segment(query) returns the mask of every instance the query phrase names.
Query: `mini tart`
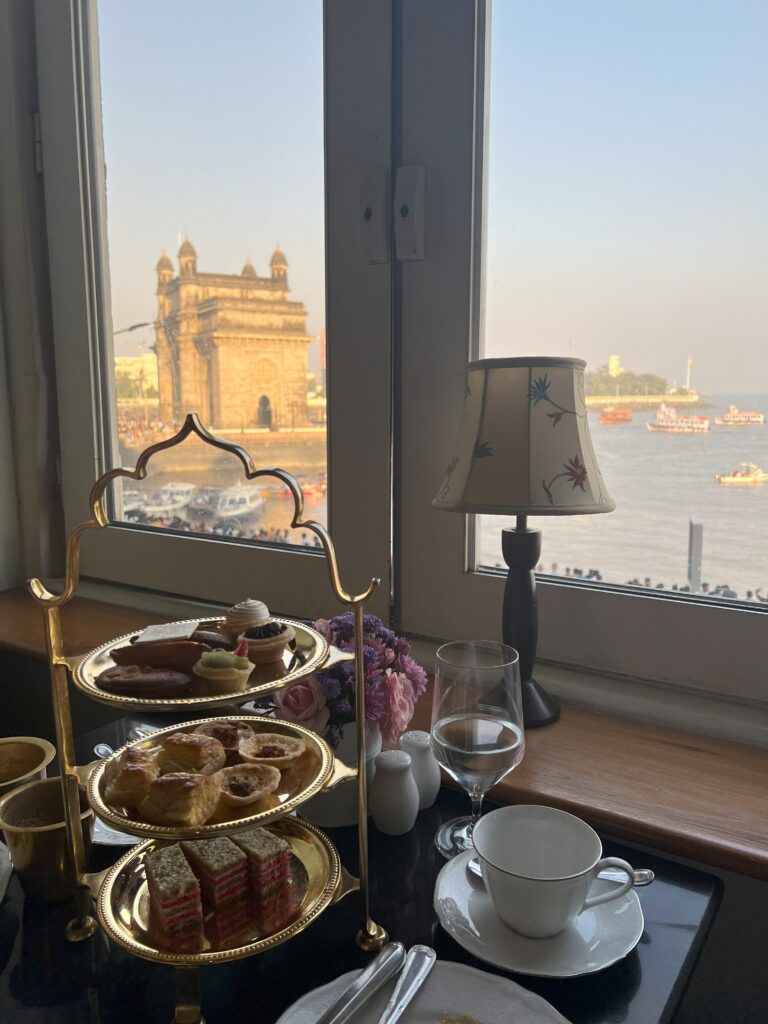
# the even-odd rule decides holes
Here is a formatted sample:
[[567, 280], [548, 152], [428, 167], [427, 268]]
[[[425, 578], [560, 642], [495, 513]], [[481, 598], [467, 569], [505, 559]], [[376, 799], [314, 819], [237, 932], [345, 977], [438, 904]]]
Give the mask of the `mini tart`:
[[220, 803], [233, 807], [251, 804], [267, 796], [276, 790], [280, 782], [281, 774], [279, 769], [266, 763], [236, 765], [222, 769], [213, 778], [221, 787]]
[[238, 638], [239, 642], [245, 641], [248, 645], [248, 657], [255, 664], [269, 664], [280, 661], [285, 649], [295, 638], [295, 630], [290, 625], [269, 620], [267, 623], [254, 627], [243, 632]]
[[250, 726], [243, 722], [225, 721], [214, 720], [198, 726], [193, 732], [218, 739], [224, 748], [226, 759], [226, 767], [240, 763], [239, 746], [243, 738], [254, 735], [253, 731]]
[[194, 677], [204, 684], [209, 695], [217, 695], [242, 692], [247, 688], [249, 678], [254, 666], [250, 660], [238, 657], [230, 652], [215, 651], [209, 652], [208, 656], [221, 655], [233, 662], [245, 662], [247, 667], [239, 667], [234, 664], [227, 666], [222, 666], [206, 664], [208, 658], [205, 654], [195, 665], [193, 671]]
[[241, 740], [240, 747], [240, 755], [246, 764], [270, 765], [282, 770], [287, 768], [305, 752], [306, 746], [302, 739], [281, 734], [265, 733], [254, 733], [253, 739], [246, 737]]

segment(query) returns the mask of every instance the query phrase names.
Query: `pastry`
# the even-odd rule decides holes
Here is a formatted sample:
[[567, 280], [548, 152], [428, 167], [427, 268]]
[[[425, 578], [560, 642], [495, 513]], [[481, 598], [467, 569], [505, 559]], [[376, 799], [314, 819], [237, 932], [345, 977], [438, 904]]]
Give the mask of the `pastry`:
[[190, 827], [205, 824], [215, 811], [220, 797], [220, 786], [211, 777], [197, 774], [175, 772], [158, 777], [150, 786], [148, 796], [139, 804], [138, 812], [148, 822], [160, 825], [176, 825]]
[[160, 774], [184, 772], [199, 773], [203, 775], [211, 775], [226, 765], [226, 755], [223, 745], [217, 738], [199, 733], [177, 732], [165, 737], [162, 741], [156, 755]]
[[216, 773], [213, 777], [221, 786], [221, 800], [224, 805], [236, 807], [250, 804], [269, 795], [277, 789], [281, 776], [279, 769], [267, 764], [241, 764], [225, 768]]
[[222, 632], [209, 629], [197, 629], [190, 638], [194, 641], [206, 644], [212, 649], [217, 649], [232, 650], [234, 646], [233, 640]]
[[211, 915], [206, 922], [206, 927], [212, 943], [218, 950], [234, 948], [246, 944], [251, 936], [253, 928], [250, 909], [247, 899], [240, 902], [231, 902]]
[[127, 697], [169, 699], [185, 695], [191, 687], [192, 679], [188, 674], [166, 668], [161, 669], [145, 668], [134, 665], [122, 665], [104, 670], [95, 679], [96, 686], [105, 691]]
[[233, 653], [220, 650], [206, 652], [194, 666], [194, 676], [205, 685], [208, 694], [215, 695], [242, 692], [246, 689], [254, 665], [245, 655], [247, 649], [244, 645]]
[[181, 848], [201, 886], [202, 894], [207, 907], [217, 912], [228, 904], [237, 901], [245, 905], [248, 889], [246, 855], [227, 837], [217, 837], [209, 839], [181, 842]]
[[262, 624], [269, 619], [269, 612], [265, 604], [258, 600], [248, 598], [229, 609], [227, 613], [222, 627], [224, 632], [233, 637], [237, 637], [248, 628]]
[[232, 840], [246, 855], [248, 863], [248, 875], [255, 921], [263, 931], [273, 931], [285, 921], [290, 911], [290, 873], [291, 851], [286, 841], [263, 828], [256, 828], [232, 836]]
[[270, 765], [283, 770], [288, 767], [306, 751], [305, 743], [296, 737], [275, 733], [254, 733], [252, 738], [246, 736], [241, 739], [240, 746], [240, 757], [247, 763]]
[[108, 761], [104, 771], [104, 786], [103, 795], [106, 803], [114, 807], [122, 807], [135, 808], [147, 796], [151, 783], [157, 778], [159, 769], [152, 751], [134, 747], [128, 747], [118, 756]]
[[245, 628], [238, 637], [239, 641], [247, 640], [248, 646], [248, 655], [253, 664], [268, 664], [280, 661], [287, 645], [295, 639], [295, 630], [290, 625], [276, 621], [270, 617], [268, 608], [262, 602], [257, 602], [261, 607], [258, 618]]
[[174, 937], [202, 930], [202, 907], [199, 883], [182, 852], [178, 844], [155, 848], [144, 856], [144, 865], [151, 906], [165, 932]]
[[213, 737], [219, 740], [224, 748], [226, 757], [226, 765], [240, 764], [239, 746], [242, 739], [253, 735], [253, 730], [245, 723], [224, 722], [215, 720], [196, 727], [194, 732]]
[[210, 644], [193, 640], [158, 640], [145, 643], [131, 643], [114, 649], [110, 655], [116, 664], [122, 666], [134, 665], [154, 669], [170, 668], [186, 674], [191, 674], [193, 666], [205, 652], [213, 648]]

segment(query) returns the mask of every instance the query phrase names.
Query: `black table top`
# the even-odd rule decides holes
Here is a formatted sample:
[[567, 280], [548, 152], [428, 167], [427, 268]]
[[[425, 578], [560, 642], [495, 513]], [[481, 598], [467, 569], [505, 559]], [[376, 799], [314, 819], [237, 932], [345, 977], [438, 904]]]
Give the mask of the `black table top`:
[[[15, 877], [0, 908], [0, 1024], [75, 1024], [167, 1023], [174, 1018], [174, 969], [138, 959], [110, 943], [101, 932], [85, 943], [68, 945], [62, 930], [72, 911], [66, 903], [48, 907], [24, 898]], [[637, 867], [652, 867], [657, 881], [638, 892], [645, 918], [645, 931], [637, 947], [622, 961], [595, 975], [565, 981], [510, 975], [523, 986], [544, 996], [573, 1024], [660, 1024], [671, 1021], [708, 931], [721, 896], [721, 882], [711, 875], [611, 842], [604, 842], [605, 854], [624, 857]], [[354, 937], [361, 923], [361, 901], [356, 894], [331, 907], [303, 933], [278, 948], [245, 960], [201, 969], [202, 1009], [209, 1024], [237, 1021], [270, 1024], [301, 994], [351, 969], [364, 966], [370, 957], [356, 947]], [[494, 973], [505, 974], [469, 955], [439, 927], [432, 906], [434, 882], [444, 862], [433, 846], [433, 836], [440, 822], [468, 811], [468, 798], [444, 788], [434, 806], [420, 814], [415, 828], [403, 837], [387, 837], [370, 828], [371, 905], [373, 918], [407, 946], [422, 942], [435, 948], [440, 959], [470, 964]], [[328, 830], [347, 868], [357, 874], [356, 827]], [[93, 744], [98, 738], [117, 746], [134, 720], [126, 720], [94, 736], [84, 736], [78, 746], [82, 761], [92, 759]], [[113, 862], [124, 850], [96, 847], [94, 869]]]

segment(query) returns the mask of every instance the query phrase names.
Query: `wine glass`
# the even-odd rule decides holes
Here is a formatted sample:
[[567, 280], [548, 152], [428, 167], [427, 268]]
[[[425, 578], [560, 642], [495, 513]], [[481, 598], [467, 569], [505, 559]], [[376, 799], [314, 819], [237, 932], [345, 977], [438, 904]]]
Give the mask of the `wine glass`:
[[437, 652], [431, 728], [431, 742], [436, 759], [469, 794], [472, 805], [472, 816], [459, 818], [443, 823], [436, 835], [435, 844], [440, 853], [448, 859], [473, 847], [472, 831], [481, 814], [483, 797], [487, 791], [509, 773], [522, 759], [525, 747], [518, 652], [510, 647], [494, 640], [445, 643]]

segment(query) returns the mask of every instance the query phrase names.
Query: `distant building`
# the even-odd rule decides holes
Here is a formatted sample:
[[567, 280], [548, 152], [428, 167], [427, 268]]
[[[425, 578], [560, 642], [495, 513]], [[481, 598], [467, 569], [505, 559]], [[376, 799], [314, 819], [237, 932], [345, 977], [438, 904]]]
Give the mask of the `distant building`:
[[239, 429], [250, 427], [302, 427], [310, 424], [307, 405], [307, 354], [306, 311], [303, 303], [289, 300], [288, 263], [278, 245], [271, 258], [269, 277], [259, 277], [249, 258], [239, 275], [204, 273], [197, 271], [197, 253], [187, 238], [178, 251], [179, 272], [176, 276], [170, 258], [163, 253], [157, 265], [158, 318], [155, 326], [160, 420], [178, 423], [188, 411], [198, 412], [206, 426]]
[[620, 363], [620, 355], [609, 355], [608, 362], [608, 375], [612, 378], [616, 378], [625, 372]]
[[142, 387], [158, 389], [158, 373], [156, 356], [152, 353], [144, 353], [136, 356], [115, 356], [114, 361], [116, 374], [123, 374], [125, 378]]

